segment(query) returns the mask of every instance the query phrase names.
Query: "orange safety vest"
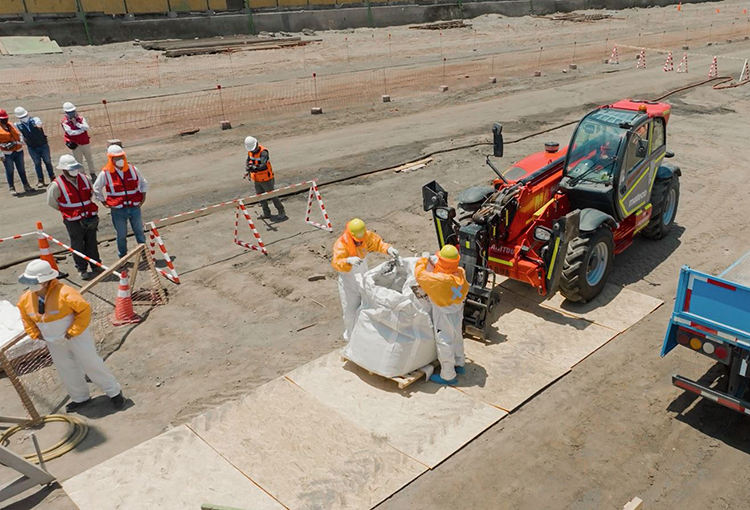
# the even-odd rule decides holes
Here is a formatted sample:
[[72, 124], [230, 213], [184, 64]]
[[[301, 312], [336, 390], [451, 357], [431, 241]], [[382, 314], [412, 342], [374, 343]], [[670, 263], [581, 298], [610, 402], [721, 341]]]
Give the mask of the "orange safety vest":
[[79, 174], [77, 177], [77, 183], [75, 187], [66, 179], [62, 176], [58, 176], [55, 180], [58, 186], [60, 193], [58, 200], [59, 209], [64, 219], [68, 221], [74, 221], [83, 218], [96, 216], [98, 212], [98, 207], [92, 200], [92, 188], [87, 178]]
[[[267, 182], [274, 178], [270, 157], [266, 165], [266, 169], [257, 171], [251, 172], [251, 180], [255, 182]], [[255, 152], [248, 152], [248, 163], [255, 166], [260, 165], [262, 152], [266, 150], [262, 145], [258, 144]]]
[[7, 131], [0, 126], [0, 144], [2, 146], [2, 152], [6, 155], [23, 150], [23, 145], [21, 141], [21, 134], [12, 123], [8, 122], [5, 126], [9, 129]]
[[139, 207], [143, 199], [143, 195], [139, 189], [139, 177], [133, 165], [128, 165], [128, 170], [123, 172], [122, 179], [119, 173], [110, 169], [108, 165], [103, 168], [106, 180], [106, 203], [110, 208]]

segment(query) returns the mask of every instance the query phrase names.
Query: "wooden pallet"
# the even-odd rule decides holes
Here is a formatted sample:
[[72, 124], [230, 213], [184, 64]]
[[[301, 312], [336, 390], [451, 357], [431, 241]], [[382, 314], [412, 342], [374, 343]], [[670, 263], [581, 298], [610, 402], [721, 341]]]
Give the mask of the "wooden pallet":
[[[396, 382], [399, 388], [400, 389], [404, 389], [420, 379], [426, 375], [426, 373], [420, 369], [419, 369], [402, 376], [392, 377], [388, 377], [380, 376], [385, 378]], [[350, 361], [342, 356], [341, 361], [345, 363]], [[438, 361], [433, 362], [433, 366], [438, 367]], [[370, 371], [366, 371], [371, 375], [380, 375], [374, 373]]]

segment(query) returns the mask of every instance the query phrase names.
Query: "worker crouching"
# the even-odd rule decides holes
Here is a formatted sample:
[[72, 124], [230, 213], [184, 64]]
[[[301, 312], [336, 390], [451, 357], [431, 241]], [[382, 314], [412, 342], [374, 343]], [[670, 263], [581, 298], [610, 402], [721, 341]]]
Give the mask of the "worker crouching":
[[22, 294], [18, 306], [26, 333], [34, 340], [42, 340], [46, 343], [58, 374], [72, 401], [66, 406], [66, 411], [72, 412], [89, 403], [91, 399], [86, 376], [109, 396], [113, 405], [116, 410], [122, 409], [126, 403], [119, 384], [96, 351], [93, 335], [89, 328], [91, 317], [91, 307], [77, 290], [57, 280], [58, 272], [52, 268], [48, 262], [41, 260], [34, 260], [28, 264], [25, 271], [18, 279], [20, 283], [28, 286], [28, 290]]
[[361, 303], [361, 296], [356, 276], [368, 272], [368, 266], [365, 258], [369, 252], [377, 252], [390, 255], [395, 258], [399, 257], [399, 252], [389, 244], [385, 243], [379, 235], [366, 229], [365, 223], [360, 219], [356, 218], [348, 222], [347, 226], [342, 234], [334, 244], [332, 266], [338, 273], [338, 284], [343, 312], [344, 328], [343, 339], [348, 342], [357, 320], [357, 313]]
[[437, 346], [438, 357], [441, 367], [440, 374], [434, 374], [429, 378], [433, 382], [452, 385], [457, 383], [457, 374], [465, 373], [465, 359], [462, 326], [464, 305], [469, 288], [464, 269], [459, 266], [460, 256], [455, 246], [446, 244], [437, 254], [419, 259], [415, 266], [415, 279], [428, 296], [432, 306], [432, 316]]

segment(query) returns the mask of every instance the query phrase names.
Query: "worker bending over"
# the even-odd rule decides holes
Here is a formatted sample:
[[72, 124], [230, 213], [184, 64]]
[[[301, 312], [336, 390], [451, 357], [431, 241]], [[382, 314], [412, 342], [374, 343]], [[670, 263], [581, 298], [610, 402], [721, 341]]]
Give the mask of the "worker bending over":
[[428, 296], [432, 306], [432, 316], [437, 346], [438, 357], [441, 367], [440, 374], [433, 374], [429, 379], [439, 384], [457, 384], [457, 374], [465, 373], [465, 360], [462, 327], [464, 305], [469, 288], [464, 269], [459, 266], [460, 256], [456, 246], [446, 245], [436, 255], [420, 258], [415, 264], [415, 279]]
[[377, 252], [389, 255], [396, 259], [399, 255], [399, 251], [383, 241], [381, 237], [375, 233], [367, 230], [365, 224], [361, 219], [355, 218], [348, 222], [347, 226], [342, 234], [334, 244], [332, 266], [339, 273], [338, 283], [343, 312], [344, 330], [343, 339], [348, 342], [357, 318], [357, 312], [361, 304], [361, 297], [356, 275], [367, 272], [368, 266], [365, 258], [369, 252]]
[[66, 407], [66, 411], [72, 412], [92, 401], [86, 379], [86, 375], [103, 391], [109, 396], [115, 409], [123, 409], [125, 401], [119, 384], [97, 353], [93, 336], [89, 328], [91, 317], [91, 307], [77, 290], [57, 280], [58, 272], [52, 268], [48, 262], [38, 259], [28, 263], [24, 273], [17, 278], [21, 284], [28, 286], [28, 290], [22, 294], [18, 306], [26, 333], [34, 340], [45, 340], [56, 369], [72, 401]]

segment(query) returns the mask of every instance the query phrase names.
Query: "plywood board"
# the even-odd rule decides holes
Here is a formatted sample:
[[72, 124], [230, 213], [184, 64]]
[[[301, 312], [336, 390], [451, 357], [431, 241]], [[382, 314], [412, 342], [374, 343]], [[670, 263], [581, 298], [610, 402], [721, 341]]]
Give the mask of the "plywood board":
[[189, 426], [213, 448], [255, 482], [290, 509], [332, 509], [371, 508], [426, 471], [426, 467], [391, 447], [381, 438], [374, 436], [324, 405], [299, 387], [283, 377], [262, 386], [239, 402], [223, 405], [195, 419]]
[[468, 361], [466, 376], [459, 379], [459, 389], [482, 401], [511, 411], [566, 373], [576, 364], [614, 337], [617, 333], [611, 329], [540, 306], [528, 299], [505, 292], [500, 302], [499, 319], [494, 323], [492, 332], [484, 343], [469, 340], [465, 342]]
[[353, 363], [342, 361], [337, 351], [316, 360], [287, 374], [287, 378], [338, 413], [405, 454], [432, 468], [441, 462], [508, 413], [478, 401], [464, 393], [421, 380], [402, 390], [391, 380], [375, 375], [371, 375]]
[[581, 318], [612, 329], [618, 332], [622, 332], [631, 327], [664, 303], [659, 299], [627, 289], [621, 288], [611, 284], [606, 285], [601, 294], [588, 303], [578, 303], [567, 301], [559, 292], [546, 301], [538, 295], [536, 290], [520, 282], [512, 280], [508, 280], [503, 283], [503, 288], [534, 301], [546, 308], [557, 310], [571, 316]]
[[162, 510], [182, 510], [199, 507], [205, 502], [232, 507], [266, 510], [282, 510], [283, 506], [269, 496], [218, 454], [199, 437], [183, 425], [167, 432], [108, 460], [63, 483], [63, 488], [80, 510], [127, 509], [152, 508]]
[[58, 54], [63, 52], [58, 44], [45, 36], [9, 36], [7, 37], [0, 37], [0, 44], [3, 49], [3, 54], [14, 55], [47, 54]]

